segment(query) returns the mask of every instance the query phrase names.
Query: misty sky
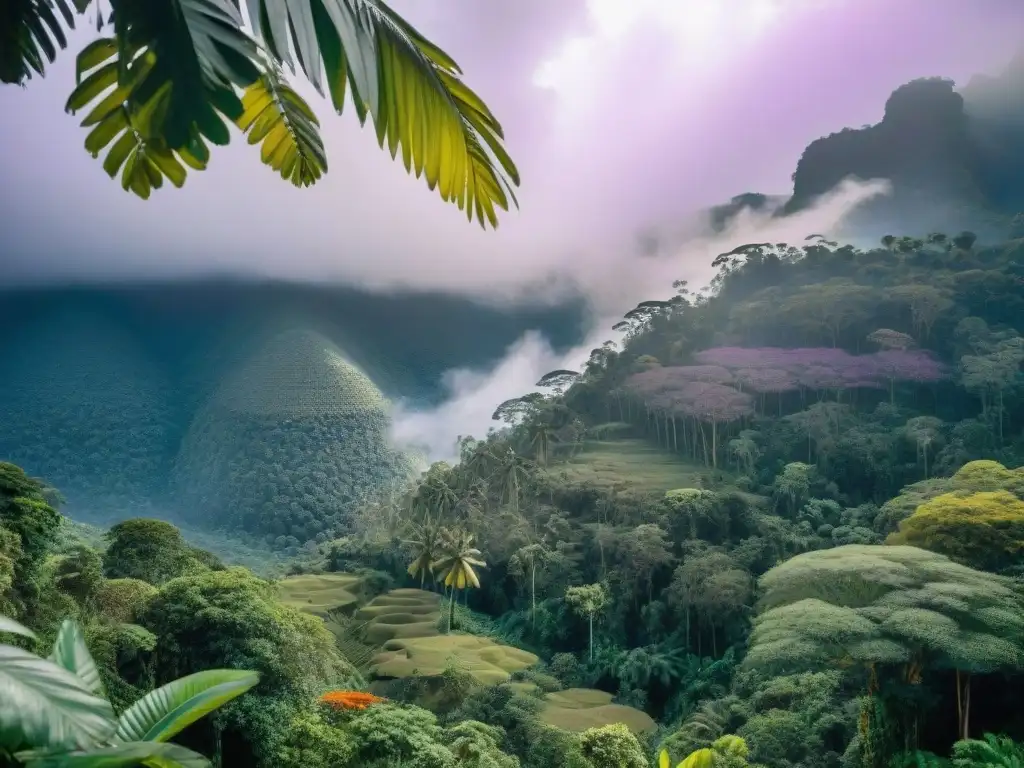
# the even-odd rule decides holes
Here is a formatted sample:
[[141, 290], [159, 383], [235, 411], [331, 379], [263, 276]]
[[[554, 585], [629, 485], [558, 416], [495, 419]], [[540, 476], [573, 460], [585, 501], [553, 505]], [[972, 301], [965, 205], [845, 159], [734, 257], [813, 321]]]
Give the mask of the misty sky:
[[[688, 212], [745, 191], [787, 193], [798, 156], [810, 140], [844, 127], [876, 122], [892, 88], [914, 77], [943, 75], [963, 84], [974, 73], [1002, 69], [1020, 44], [1024, 4], [1016, 0], [397, 0], [394, 7], [460, 61], [470, 85], [484, 97], [503, 123], [523, 179], [520, 212], [504, 216], [498, 233], [483, 233], [379, 150], [369, 129], [361, 130], [350, 112], [339, 118], [307, 89], [321, 118], [330, 162], [330, 173], [313, 189], [295, 190], [259, 162], [258, 151], [236, 136], [231, 147], [217, 151], [207, 172], [191, 173], [184, 190], [165, 187], [145, 203], [124, 192], [81, 147], [86, 132], [62, 108], [73, 83], [73, 53], [66, 53], [44, 79], [0, 90], [1, 259], [7, 279], [179, 273], [238, 269], [282, 276], [496, 293], [560, 270], [597, 282], [622, 270], [622, 258], [641, 227], [679, 220]], [[94, 33], [86, 22], [72, 43], [75, 50]]]

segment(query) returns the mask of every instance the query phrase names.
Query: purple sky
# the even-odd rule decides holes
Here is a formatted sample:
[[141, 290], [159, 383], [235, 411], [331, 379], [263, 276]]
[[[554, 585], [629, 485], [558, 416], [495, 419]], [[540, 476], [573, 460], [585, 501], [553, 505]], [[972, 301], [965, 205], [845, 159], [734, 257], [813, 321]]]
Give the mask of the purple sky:
[[[73, 82], [73, 54], [65, 54], [44, 80], [0, 89], [0, 171], [4, 189], [0, 220], [6, 274], [46, 276], [169, 274], [215, 269], [244, 270], [297, 278], [326, 278], [380, 285], [397, 283], [469, 291], [506, 291], [557, 270], [618, 276], [633, 237], [645, 226], [681, 220], [687, 213], [749, 190], [787, 194], [797, 159], [808, 142], [827, 133], [880, 120], [885, 99], [895, 87], [914, 77], [944, 75], [962, 84], [975, 72], [1001, 70], [1022, 42], [1024, 4], [1017, 0], [427, 0], [394, 0], [395, 8], [454, 56], [505, 126], [509, 148], [522, 171], [521, 211], [504, 216], [498, 233], [483, 233], [377, 149], [375, 139], [348, 113], [339, 118], [307, 89], [323, 123], [331, 172], [312, 189], [296, 190], [273, 174], [238, 136], [180, 191], [165, 187], [145, 203], [123, 192], [81, 147], [86, 131], [61, 109]], [[73, 41], [76, 49], [94, 33], [86, 22]]]

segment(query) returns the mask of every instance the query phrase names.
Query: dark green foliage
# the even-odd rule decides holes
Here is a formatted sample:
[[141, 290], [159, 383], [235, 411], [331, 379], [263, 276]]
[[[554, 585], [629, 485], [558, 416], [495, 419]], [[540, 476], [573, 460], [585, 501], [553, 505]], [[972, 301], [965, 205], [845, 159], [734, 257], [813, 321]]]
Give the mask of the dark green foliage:
[[55, 570], [55, 583], [58, 588], [75, 599], [81, 605], [90, 607], [103, 582], [103, 559], [96, 550], [82, 543], [59, 557]]
[[[51, 506], [47, 487], [41, 482], [28, 477], [20, 467], [0, 461], [0, 585], [9, 580], [8, 588], [16, 602], [30, 608], [40, 589], [34, 580], [46, 554], [55, 541], [62, 522], [60, 514]], [[6, 590], [0, 589], [0, 599], [4, 599]]]
[[[351, 687], [357, 675], [340, 656], [322, 620], [277, 603], [271, 584], [256, 578], [243, 569], [234, 568], [223, 571], [213, 571], [171, 580], [152, 598], [137, 622], [157, 636], [153, 672], [159, 683], [210, 667], [253, 669], [261, 674], [261, 683], [247, 697], [226, 707], [220, 715], [225, 756], [230, 754], [232, 766], [270, 766], [283, 734], [280, 727], [294, 715], [297, 704], [311, 702], [326, 689]], [[214, 733], [207, 730], [194, 734], [195, 745], [211, 746]]]
[[224, 382], [197, 416], [184, 439], [176, 470], [179, 496], [199, 524], [243, 531], [262, 537], [275, 548], [294, 550], [303, 544], [335, 538], [349, 522], [348, 515], [355, 503], [407, 476], [411, 469], [404, 457], [388, 446], [389, 419], [384, 399], [372, 382], [343, 357], [324, 336], [296, 331], [278, 336]]
[[154, 497], [153, 490], [164, 486], [159, 477], [173, 448], [171, 428], [172, 406], [166, 381], [158, 364], [129, 332], [101, 319], [60, 311], [29, 328], [17, 345], [8, 346], [0, 361], [0, 455], [43, 477], [74, 499], [85, 500], [95, 509], [131, 509]]
[[138, 579], [158, 586], [169, 580], [198, 569], [206, 569], [193, 554], [193, 549], [187, 545], [176, 527], [161, 520], [145, 519], [132, 519], [114, 525], [106, 534], [107, 548], [103, 556], [104, 575], [111, 579]]

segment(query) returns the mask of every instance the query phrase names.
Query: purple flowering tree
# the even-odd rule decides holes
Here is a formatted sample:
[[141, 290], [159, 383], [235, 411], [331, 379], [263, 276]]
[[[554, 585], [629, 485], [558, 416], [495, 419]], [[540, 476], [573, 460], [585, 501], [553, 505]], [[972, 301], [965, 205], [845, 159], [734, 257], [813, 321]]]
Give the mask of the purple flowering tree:
[[862, 357], [866, 358], [873, 370], [873, 379], [887, 382], [890, 394], [890, 403], [894, 404], [895, 399], [894, 394], [896, 381], [909, 381], [917, 383], [932, 383], [940, 380], [946, 376], [944, 366], [927, 352], [919, 349], [890, 349]]
[[895, 381], [934, 382], [945, 376], [943, 366], [925, 351], [908, 347], [913, 341], [909, 336], [882, 328], [868, 338], [887, 349], [868, 355], [853, 355], [841, 349], [820, 347], [794, 348], [763, 347], [759, 348], [722, 347], [705, 350], [696, 354], [695, 359], [703, 366], [718, 366], [730, 370], [740, 385], [754, 392], [765, 391], [769, 381], [781, 393], [792, 382], [802, 389], [814, 391], [835, 391], [838, 398], [843, 391], [853, 389], [878, 389], [888, 386], [893, 402]]
[[710, 465], [717, 468], [718, 438], [718, 424], [728, 424], [753, 413], [753, 398], [748, 394], [726, 385], [710, 382], [693, 381], [680, 390], [678, 402], [682, 413], [694, 419], [700, 432], [706, 465], [708, 463], [709, 449], [703, 424], [709, 423], [711, 427]]
[[[657, 367], [635, 374], [626, 380], [625, 389], [641, 401], [646, 409], [648, 419], [653, 418], [658, 442], [679, 450], [680, 436], [685, 449], [688, 443], [694, 456], [702, 452], [706, 464], [717, 466], [718, 428], [720, 424], [730, 423], [753, 412], [753, 397], [724, 383], [733, 380], [732, 374], [724, 367], [711, 365]], [[710, 444], [704, 425], [711, 425]]]

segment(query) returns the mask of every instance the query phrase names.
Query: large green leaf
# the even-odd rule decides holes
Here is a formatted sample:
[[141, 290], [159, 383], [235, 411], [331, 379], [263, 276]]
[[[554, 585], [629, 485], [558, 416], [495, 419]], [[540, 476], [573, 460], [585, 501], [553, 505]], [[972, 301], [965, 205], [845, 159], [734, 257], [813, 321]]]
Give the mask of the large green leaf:
[[20, 635], [31, 639], [35, 639], [35, 634], [29, 629], [18, 622], [5, 616], [0, 615], [0, 632], [3, 632]]
[[[11, 84], [21, 84], [32, 77], [33, 72], [43, 77], [46, 64], [55, 62], [58, 51], [66, 48], [67, 42], [64, 26], [74, 29], [75, 17], [67, 0], [5, 0], [0, 7], [0, 82]], [[74, 4], [80, 13], [86, 5], [77, 0]]]
[[517, 205], [512, 188], [520, 183], [517, 169], [502, 144], [502, 128], [482, 100], [460, 80], [461, 72], [455, 62], [380, 0], [247, 0], [250, 22], [276, 60], [291, 67], [293, 49], [303, 71], [320, 91], [321, 61], [334, 107], [340, 112], [348, 92], [362, 121], [371, 115], [381, 147], [386, 144], [393, 158], [401, 150], [404, 167], [418, 177], [425, 175], [428, 186], [484, 225], [497, 226], [496, 208], [507, 210], [510, 202]]
[[244, 114], [236, 123], [247, 134], [250, 145], [262, 142], [261, 157], [262, 161], [298, 187], [313, 185], [327, 169], [327, 160], [319, 129], [319, 122], [308, 105], [273, 68], [269, 68], [259, 80], [247, 88], [243, 96]]
[[197, 720], [247, 691], [259, 682], [259, 674], [254, 672], [231, 670], [209, 670], [187, 676], [152, 691], [129, 707], [119, 718], [115, 738], [120, 741], [166, 741]]
[[63, 668], [22, 649], [7, 645], [0, 645], [0, 747], [11, 750], [28, 747], [86, 748], [109, 739], [115, 730], [114, 715], [110, 703], [93, 694], [79, 677]]
[[[165, 178], [177, 187], [183, 186], [187, 175], [186, 166], [199, 170], [204, 169], [209, 158], [209, 151], [200, 135], [198, 126], [193, 126], [191, 142], [173, 152], [160, 134], [162, 118], [167, 108], [172, 83], [166, 82], [144, 102], [139, 100], [140, 86], [147, 82], [158, 62], [155, 54], [148, 50], [141, 53], [123, 48], [115, 38], [104, 38], [93, 42], [79, 54], [77, 66], [78, 85], [69, 98], [66, 107], [70, 112], [92, 106], [80, 125], [91, 129], [85, 140], [85, 148], [95, 157], [109, 146], [102, 166], [112, 179], [121, 173], [122, 187], [147, 200], [152, 190], [161, 188]], [[122, 57], [130, 62], [122, 67]]]
[[131, 742], [110, 747], [80, 752], [49, 753], [31, 752], [17, 754], [18, 759], [30, 768], [133, 768], [140, 765], [156, 768], [206, 768], [211, 764], [208, 759], [182, 746], [175, 744], [151, 742]]
[[50, 657], [51, 661], [79, 677], [90, 691], [98, 695], [103, 695], [104, 691], [101, 677], [98, 669], [87, 647], [81, 630], [77, 623], [70, 619], [65, 619], [60, 626], [53, 650]]

